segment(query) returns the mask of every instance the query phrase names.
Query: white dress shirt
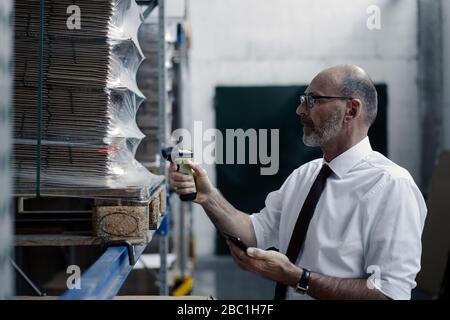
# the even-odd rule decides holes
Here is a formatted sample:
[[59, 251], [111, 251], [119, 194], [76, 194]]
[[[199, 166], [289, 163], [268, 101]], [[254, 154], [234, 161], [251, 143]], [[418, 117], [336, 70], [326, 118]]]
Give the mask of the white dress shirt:
[[[427, 210], [422, 195], [408, 171], [392, 162], [381, 154], [372, 150], [367, 137], [328, 163], [333, 172], [327, 180], [325, 188], [320, 198], [309, 226], [304, 245], [296, 261], [296, 265], [324, 275], [342, 278], [370, 278], [374, 286], [391, 299], [410, 299], [411, 291], [416, 285], [415, 278], [420, 269], [421, 249], [421, 237]], [[286, 180], [279, 190], [270, 193], [266, 198], [265, 207], [261, 211], [250, 216], [255, 231], [258, 247], [264, 249], [276, 247], [285, 255], [301, 208], [309, 191], [325, 160], [317, 159], [298, 167]], [[298, 294], [289, 286], [286, 299], [312, 299], [307, 295]]]

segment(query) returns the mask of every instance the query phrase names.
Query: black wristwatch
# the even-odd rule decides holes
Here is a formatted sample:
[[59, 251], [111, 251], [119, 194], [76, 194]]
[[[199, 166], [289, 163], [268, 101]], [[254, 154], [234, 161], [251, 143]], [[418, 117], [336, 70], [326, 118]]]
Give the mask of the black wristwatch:
[[300, 279], [296, 286], [295, 290], [297, 293], [304, 294], [308, 292], [309, 286], [311, 271], [305, 268], [302, 268], [303, 271]]

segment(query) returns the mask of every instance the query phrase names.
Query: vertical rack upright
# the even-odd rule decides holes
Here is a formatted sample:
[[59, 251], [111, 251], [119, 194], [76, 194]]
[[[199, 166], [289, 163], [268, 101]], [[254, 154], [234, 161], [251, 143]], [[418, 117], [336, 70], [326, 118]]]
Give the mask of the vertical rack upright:
[[[166, 100], [167, 96], [166, 89], [166, 70], [165, 66], [166, 52], [165, 29], [166, 29], [165, 8], [165, 0], [158, 0], [158, 82], [158, 90], [159, 130], [158, 134], [160, 150], [166, 143], [166, 124], [167, 120], [166, 113]], [[169, 225], [168, 220], [169, 216], [166, 214], [163, 223], [161, 227], [165, 229], [160, 231], [160, 295], [168, 295], [167, 272], [168, 237], [168, 229]], [[166, 176], [167, 176], [166, 163], [161, 160], [160, 167], [160, 174]]]
[[10, 216], [10, 185], [11, 187], [9, 164], [9, 156], [11, 143], [10, 138], [9, 113], [11, 98], [11, 82], [10, 62], [12, 43], [13, 39], [12, 34], [13, 33], [10, 22], [11, 13], [13, 9], [13, 3], [9, 0], [2, 0], [0, 3], [0, 42], [2, 45], [0, 48], [0, 95], [3, 99], [0, 99], [0, 182], [2, 186], [2, 191], [0, 194], [0, 300], [10, 297], [13, 293], [12, 279], [13, 279], [11, 267], [9, 261], [12, 240], [11, 229], [12, 220]]

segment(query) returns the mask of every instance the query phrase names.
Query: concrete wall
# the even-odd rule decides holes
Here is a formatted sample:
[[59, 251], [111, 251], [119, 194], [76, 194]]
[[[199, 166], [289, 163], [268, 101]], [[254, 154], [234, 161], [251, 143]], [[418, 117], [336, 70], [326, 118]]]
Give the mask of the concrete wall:
[[[417, 66], [417, 8], [415, 0], [292, 0], [267, 1], [262, 0], [189, 0], [188, 11], [192, 32], [192, 45], [190, 54], [192, 75], [192, 120], [202, 120], [204, 130], [214, 126], [213, 94], [217, 85], [281, 85], [306, 84], [322, 69], [336, 64], [349, 63], [360, 65], [367, 70], [375, 82], [387, 83], [388, 89], [388, 128], [389, 158], [409, 170], [417, 180], [420, 176], [420, 130], [416, 88]], [[202, 241], [211, 238], [215, 229], [196, 205], [195, 220], [197, 241], [199, 255], [212, 252], [214, 241]], [[370, 15], [366, 10], [373, 3], [381, 8], [381, 30], [368, 30], [366, 23]], [[205, 166], [211, 177], [215, 180], [214, 166]]]

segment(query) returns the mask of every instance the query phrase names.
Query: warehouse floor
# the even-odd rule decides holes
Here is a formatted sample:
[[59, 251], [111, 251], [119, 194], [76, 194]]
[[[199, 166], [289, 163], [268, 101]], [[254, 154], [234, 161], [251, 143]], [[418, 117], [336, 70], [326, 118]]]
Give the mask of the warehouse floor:
[[274, 290], [274, 282], [259, 277], [241, 269], [235, 264], [231, 256], [225, 255], [212, 255], [210, 256], [200, 256], [197, 260], [197, 266], [194, 272], [194, 276], [193, 295], [204, 296], [211, 296], [216, 299], [272, 299]]

